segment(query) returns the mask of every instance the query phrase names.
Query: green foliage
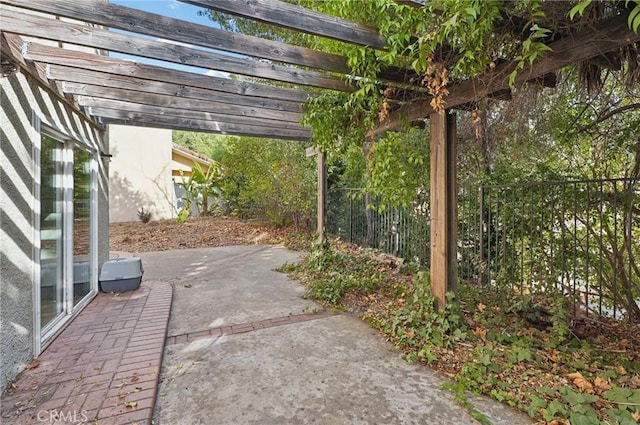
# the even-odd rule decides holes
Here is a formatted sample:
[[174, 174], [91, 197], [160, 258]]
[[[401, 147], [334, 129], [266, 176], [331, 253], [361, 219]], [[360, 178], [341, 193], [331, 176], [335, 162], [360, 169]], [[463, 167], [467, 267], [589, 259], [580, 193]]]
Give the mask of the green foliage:
[[632, 2], [635, 2], [635, 7], [631, 11], [628, 18], [628, 22], [629, 28], [637, 34], [640, 29], [640, 0], [626, 0], [626, 4], [627, 8]]
[[428, 134], [420, 130], [415, 130], [404, 134], [388, 132], [373, 145], [369, 158], [370, 177], [367, 182], [367, 190], [377, 199], [380, 208], [401, 206], [406, 207], [415, 201], [417, 192], [421, 188], [425, 191], [429, 184], [429, 165], [428, 161], [429, 151]]
[[196, 203], [202, 217], [210, 214], [210, 200], [215, 199], [221, 196], [220, 183], [222, 179], [222, 170], [219, 163], [215, 162], [211, 163], [205, 170], [200, 163], [195, 162], [188, 177], [180, 170], [181, 179], [179, 183], [184, 189], [186, 193], [183, 199], [185, 205], [178, 215], [178, 222], [184, 222], [191, 214], [192, 203]]
[[177, 217], [177, 221], [180, 225], [184, 223], [189, 219], [190, 215], [190, 203], [183, 208], [178, 212]]
[[172, 133], [172, 142], [192, 150], [216, 161], [220, 161], [226, 149], [226, 143], [232, 136], [219, 135], [207, 133], [203, 133], [175, 130]]
[[349, 293], [361, 296], [375, 292], [383, 281], [383, 275], [379, 269], [379, 264], [370, 261], [369, 255], [364, 251], [355, 255], [347, 255], [339, 251], [332, 250], [327, 246], [319, 246], [314, 244], [313, 248], [303, 264], [295, 269], [304, 273], [307, 290], [307, 296], [333, 306], [339, 307], [344, 296]]
[[[640, 0], [625, 0], [625, 7], [630, 8], [630, 6], [634, 6], [630, 11], [627, 22], [630, 29], [636, 33], [640, 30]], [[569, 12], [569, 17], [573, 20], [576, 16], [582, 16], [588, 6], [590, 6], [593, 2], [593, 0], [582, 0], [572, 8]]]
[[229, 213], [245, 218], [251, 217], [266, 218], [281, 226], [292, 224], [298, 227], [306, 228], [311, 225], [314, 214], [316, 194], [316, 175], [315, 158], [306, 158], [304, 146], [298, 142], [249, 138], [235, 138], [228, 142], [226, 151], [222, 159], [224, 170], [224, 177], [220, 183]]

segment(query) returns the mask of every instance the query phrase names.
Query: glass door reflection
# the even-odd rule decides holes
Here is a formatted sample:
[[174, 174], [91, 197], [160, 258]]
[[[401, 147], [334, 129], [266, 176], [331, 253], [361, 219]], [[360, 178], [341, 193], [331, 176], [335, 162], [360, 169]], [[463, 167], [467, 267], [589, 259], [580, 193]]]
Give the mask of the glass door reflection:
[[74, 183], [73, 198], [73, 294], [74, 306], [86, 296], [91, 290], [91, 213], [91, 189], [92, 175], [91, 168], [92, 154], [75, 146], [74, 151], [74, 164], [73, 179]]
[[63, 271], [63, 212], [64, 202], [63, 179], [64, 170], [63, 155], [63, 144], [48, 136], [43, 135], [41, 147], [40, 226], [41, 249], [40, 254], [41, 273], [40, 288], [40, 296], [41, 328], [45, 327], [64, 312]]

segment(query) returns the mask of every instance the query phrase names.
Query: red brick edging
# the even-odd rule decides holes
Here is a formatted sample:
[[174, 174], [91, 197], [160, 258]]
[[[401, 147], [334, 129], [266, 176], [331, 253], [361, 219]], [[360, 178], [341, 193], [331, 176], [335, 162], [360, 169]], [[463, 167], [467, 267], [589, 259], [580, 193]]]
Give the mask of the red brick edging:
[[316, 313], [308, 313], [293, 315], [246, 323], [229, 325], [191, 333], [169, 336], [166, 341], [166, 345], [170, 345], [189, 342], [206, 338], [218, 337], [224, 335], [230, 335], [244, 333], [267, 328], [319, 319], [336, 315], [329, 310]]
[[0, 422], [10, 424], [97, 423], [101, 425], [140, 424], [150, 425], [156, 394], [172, 299], [172, 288], [167, 282], [144, 282], [139, 290], [120, 294], [99, 294], [62, 332], [40, 356], [38, 366], [23, 372], [15, 382], [15, 388], [9, 390], [2, 396]]

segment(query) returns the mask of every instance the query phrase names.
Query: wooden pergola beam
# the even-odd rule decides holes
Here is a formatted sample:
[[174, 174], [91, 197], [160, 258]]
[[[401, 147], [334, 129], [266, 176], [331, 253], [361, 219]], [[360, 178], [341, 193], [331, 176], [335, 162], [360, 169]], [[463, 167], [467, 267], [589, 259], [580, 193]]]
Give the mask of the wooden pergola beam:
[[[82, 95], [77, 95], [76, 98], [79, 105], [85, 107], [100, 107], [117, 109], [125, 103], [134, 109], [134, 105], [146, 105], [159, 108], [174, 109], [182, 109], [190, 111], [211, 112], [222, 114], [266, 119], [283, 123], [298, 123], [301, 119], [301, 114], [295, 113], [248, 107], [209, 101], [195, 100], [157, 94], [140, 92], [131, 92], [127, 94], [125, 90], [119, 89], [108, 89], [102, 96], [108, 96], [112, 98]], [[69, 90], [69, 85], [64, 84], [62, 90]], [[121, 105], [116, 107], [107, 105]], [[97, 86], [96, 89], [104, 89]], [[121, 97], [117, 93], [122, 93]], [[96, 90], [95, 94], [100, 93]]]
[[108, 101], [95, 103], [103, 106], [91, 107], [87, 107], [86, 109], [90, 115], [101, 118], [109, 118], [126, 119], [134, 123], [140, 117], [146, 115], [163, 116], [180, 118], [222, 124], [234, 124], [252, 127], [270, 127], [278, 129], [287, 130], [310, 131], [310, 129], [301, 127], [298, 123], [284, 122], [278, 122], [268, 119], [221, 114], [216, 112], [209, 112], [157, 107], [151, 105], [137, 104], [133, 101]]
[[[63, 83], [64, 91], [72, 94], [113, 98], [122, 95], [123, 90], [135, 97], [135, 92], [143, 92], [197, 100], [202, 100], [256, 108], [298, 113], [302, 112], [300, 103], [276, 100], [260, 97], [255, 97], [232, 94], [183, 85], [149, 80], [133, 77], [123, 76], [56, 65], [45, 65], [45, 75], [50, 79]], [[116, 92], [109, 89], [116, 89]]]
[[[640, 33], [637, 34], [630, 30], [627, 23], [627, 14], [604, 20], [590, 27], [548, 45], [552, 50], [518, 72], [515, 84], [520, 84], [543, 76], [566, 66], [588, 60], [618, 48], [640, 41]], [[450, 87], [449, 94], [445, 99], [447, 109], [454, 108], [478, 98], [509, 88], [509, 75], [516, 66], [516, 62], [509, 62], [497, 66], [494, 70]], [[404, 106], [393, 112], [385, 123], [381, 123], [376, 130], [375, 134], [390, 130], [398, 130], [406, 122], [411, 122], [429, 116], [433, 111], [430, 105], [431, 98], [422, 98]]]
[[[198, 24], [109, 3], [98, 0], [85, 0], [81, 2], [69, 2], [65, 0], [1, 0], [5, 4], [39, 12], [47, 13], [140, 34], [243, 55], [343, 74], [352, 74], [346, 57], [279, 42], [227, 31], [205, 25]], [[378, 76], [380, 80], [394, 84], [398, 83], [418, 86], [419, 77], [413, 70], [394, 67], [390, 67], [381, 71]]]
[[21, 48], [24, 43], [22, 38], [16, 34], [0, 32], [0, 55], [11, 60], [15, 64], [21, 68], [25, 73], [38, 82], [41, 86], [47, 88], [52, 95], [80, 116], [84, 118], [92, 127], [101, 129], [100, 126], [90, 119], [85, 112], [77, 107], [71, 100], [66, 98], [47, 78], [41, 67], [26, 59], [22, 54]]
[[121, 59], [117, 59], [84, 52], [74, 51], [30, 42], [24, 44], [21, 48], [26, 59], [47, 64], [54, 64], [87, 70], [97, 71], [124, 76], [133, 76], [143, 79], [170, 83], [247, 96], [289, 101], [302, 103], [315, 94], [303, 90], [278, 87], [188, 72], [152, 65], [147, 65]]
[[346, 92], [354, 91], [356, 89], [345, 82], [342, 78], [315, 71], [280, 65], [213, 52], [164, 41], [132, 36], [94, 27], [57, 20], [28, 13], [20, 13], [0, 3], [3, 30], [21, 35], [40, 38], [142, 57], [252, 77]]
[[180, 0], [180, 1], [198, 6], [266, 23], [280, 27], [355, 44], [381, 49], [386, 49], [386, 39], [380, 35], [376, 29], [337, 17], [328, 15], [278, 0]]
[[283, 130], [272, 127], [263, 127], [249, 126], [227, 123], [221, 123], [168, 116], [154, 115], [142, 115], [135, 116], [135, 120], [110, 118], [105, 117], [100, 119], [101, 123], [106, 124], [113, 124], [170, 129], [175, 130], [194, 131], [221, 134], [279, 139], [301, 141], [306, 142], [310, 139], [311, 135], [310, 131], [300, 130]]
[[227, 31], [205, 25], [194, 23], [105, 2], [98, 0], [86, 0], [75, 2], [64, 0], [3, 0], [3, 3], [36, 11], [79, 20], [131, 32], [173, 40], [198, 46], [281, 62], [342, 73], [350, 73], [346, 57], [279, 42]]

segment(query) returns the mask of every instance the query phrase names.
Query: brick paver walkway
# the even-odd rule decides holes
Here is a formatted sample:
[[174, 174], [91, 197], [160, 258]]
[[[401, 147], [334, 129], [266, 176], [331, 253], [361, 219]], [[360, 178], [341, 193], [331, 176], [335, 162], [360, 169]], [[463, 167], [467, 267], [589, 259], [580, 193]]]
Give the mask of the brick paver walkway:
[[101, 425], [138, 424], [150, 425], [165, 341], [172, 296], [172, 287], [166, 282], [146, 281], [138, 290], [119, 294], [99, 294], [63, 331], [40, 356], [36, 361], [37, 366], [22, 373], [12, 387], [0, 399], [0, 424], [12, 424], [97, 423]]

